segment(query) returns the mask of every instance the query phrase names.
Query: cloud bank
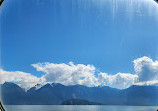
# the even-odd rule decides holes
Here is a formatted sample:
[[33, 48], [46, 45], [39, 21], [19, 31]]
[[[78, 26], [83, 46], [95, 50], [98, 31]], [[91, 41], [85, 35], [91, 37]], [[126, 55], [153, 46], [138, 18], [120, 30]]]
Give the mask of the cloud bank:
[[20, 83], [20, 85], [27, 89], [28, 88], [32, 87], [33, 86], [38, 83], [40, 83], [40, 78], [39, 78], [28, 73], [23, 72], [19, 71], [11, 71], [13, 72], [9, 71], [5, 71], [2, 69], [0, 69], [0, 84], [3, 84], [5, 82], [13, 82]]
[[144, 56], [133, 61], [134, 66], [135, 74], [125, 73], [118, 73], [113, 75], [102, 72], [98, 72], [98, 69], [92, 65], [88, 64], [89, 65], [79, 64], [75, 64], [72, 62], [67, 63], [69, 64], [64, 63], [58, 64], [52, 63], [46, 62], [48, 63], [42, 63], [32, 64], [33, 67], [38, 71], [40, 71], [44, 73], [42, 77], [37, 77], [29, 73], [27, 73], [20, 71], [5, 71], [2, 69], [0, 69], [0, 84], [2, 84], [5, 82], [15, 82], [17, 83], [24, 88], [27, 89], [36, 85], [36, 84], [40, 84], [43, 85], [47, 83], [60, 83], [64, 85], [75, 85], [80, 84], [78, 85], [93, 86], [110, 86], [110, 87], [122, 89], [127, 88], [134, 84], [139, 85], [158, 85], [158, 61], [154, 61], [148, 57]]

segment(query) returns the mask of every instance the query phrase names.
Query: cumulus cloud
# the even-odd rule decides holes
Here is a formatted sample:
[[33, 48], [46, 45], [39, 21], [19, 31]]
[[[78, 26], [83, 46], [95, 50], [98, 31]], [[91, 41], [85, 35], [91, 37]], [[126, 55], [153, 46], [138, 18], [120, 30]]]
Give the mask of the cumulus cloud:
[[41, 71], [45, 73], [46, 74], [41, 77], [47, 82], [49, 82], [60, 83], [66, 85], [75, 85], [77, 84], [89, 86], [95, 85], [96, 83], [97, 78], [95, 76], [95, 72], [96, 68], [92, 65], [88, 65], [80, 64], [75, 65], [73, 62], [69, 62], [68, 64], [63, 63], [59, 64], [49, 63], [44, 63], [32, 64], [33, 67], [36, 68], [37, 71]]
[[64, 85], [77, 85], [77, 84], [81, 85], [90, 86], [94, 86], [103, 85], [121, 89], [127, 88], [134, 84], [139, 85], [158, 85], [158, 61], [154, 61], [148, 57], [144, 57], [136, 59], [133, 61], [134, 65], [135, 74], [125, 73], [118, 73], [113, 75], [102, 72], [99, 72], [97, 68], [96, 69], [93, 65], [87, 64], [89, 65], [79, 64], [75, 64], [72, 62], [67, 63], [69, 64], [64, 63], [58, 64], [52, 63], [46, 62], [48, 63], [42, 63], [32, 64], [33, 67], [38, 71], [39, 71], [43, 72], [43, 76], [39, 77], [37, 77], [29, 73], [27, 73], [19, 71], [5, 71], [2, 69], [0, 69], [0, 84], [2, 84], [6, 81], [7, 82], [13, 82], [20, 83], [20, 85], [26, 89], [27, 89], [37, 84], [39, 84], [43, 85], [47, 83], [60, 83]]
[[139, 58], [133, 61], [134, 63], [134, 68], [136, 73], [139, 77], [138, 80], [139, 78], [139, 82], [153, 81], [158, 79], [158, 61], [154, 61], [148, 57], [144, 56], [145, 57]]
[[132, 85], [137, 81], [138, 77], [139, 76], [127, 73], [118, 73], [114, 75], [109, 75], [105, 73], [99, 73], [99, 77], [98, 80], [101, 85], [105, 85], [115, 88], [123, 89], [128, 87]]

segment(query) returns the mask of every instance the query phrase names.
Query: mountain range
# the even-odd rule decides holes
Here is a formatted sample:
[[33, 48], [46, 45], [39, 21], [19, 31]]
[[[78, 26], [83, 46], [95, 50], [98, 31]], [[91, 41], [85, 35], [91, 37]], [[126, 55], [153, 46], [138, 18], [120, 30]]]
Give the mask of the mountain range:
[[123, 90], [112, 88], [107, 86], [97, 87], [87, 87], [82, 85], [78, 85], [66, 86], [58, 83], [48, 84], [45, 85], [37, 89], [36, 87], [32, 87], [32, 88], [26, 91], [22, 88], [17, 85], [17, 84], [9, 82], [5, 82], [5, 83], [1, 85], [2, 100], [3, 104], [8, 105], [59, 105], [63, 103], [65, 101], [71, 99], [79, 99], [93, 102], [100, 103], [106, 105], [146, 105], [153, 106], [158, 105], [158, 86], [138, 86], [134, 85], [126, 89], [121, 89]]

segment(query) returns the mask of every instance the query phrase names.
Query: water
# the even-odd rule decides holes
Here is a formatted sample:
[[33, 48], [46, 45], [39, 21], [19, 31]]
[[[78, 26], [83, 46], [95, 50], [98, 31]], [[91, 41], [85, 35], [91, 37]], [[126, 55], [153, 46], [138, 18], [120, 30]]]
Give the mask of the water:
[[7, 105], [4, 107], [8, 110], [6, 111], [157, 111], [158, 107], [158, 106], [112, 106], [104, 105], [98, 106], [100, 105], [77, 105], [79, 106], [74, 105], [70, 106], [62, 105], [63, 106], [59, 105]]

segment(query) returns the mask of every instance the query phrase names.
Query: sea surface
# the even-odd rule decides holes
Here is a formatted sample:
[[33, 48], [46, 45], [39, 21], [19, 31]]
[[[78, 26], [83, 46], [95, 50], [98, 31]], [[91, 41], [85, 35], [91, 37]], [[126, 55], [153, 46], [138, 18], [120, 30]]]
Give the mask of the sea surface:
[[157, 111], [158, 107], [158, 106], [114, 106], [110, 105], [112, 106], [106, 105], [6, 105], [5, 108], [8, 111]]

